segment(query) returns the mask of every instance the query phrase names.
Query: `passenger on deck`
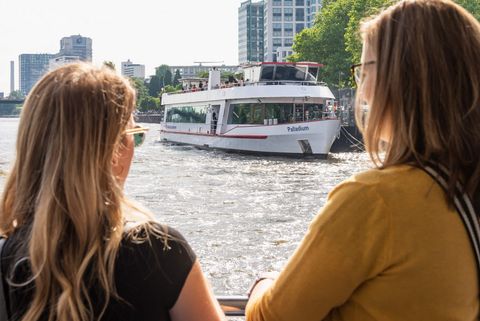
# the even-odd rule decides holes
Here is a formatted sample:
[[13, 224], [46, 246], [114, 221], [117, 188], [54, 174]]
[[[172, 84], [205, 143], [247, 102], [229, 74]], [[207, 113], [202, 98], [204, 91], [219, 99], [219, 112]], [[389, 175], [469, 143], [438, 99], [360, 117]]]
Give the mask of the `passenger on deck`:
[[7, 319], [13, 321], [35, 321], [39, 320], [72, 321], [110, 320], [114, 321], [203, 320], [223, 320], [224, 316], [207, 283], [195, 254], [189, 244], [177, 230], [154, 221], [152, 215], [130, 202], [124, 195], [123, 188], [132, 160], [135, 146], [142, 143], [146, 129], [136, 126], [132, 116], [135, 104], [135, 91], [126, 79], [117, 75], [110, 68], [98, 69], [86, 64], [72, 64], [60, 68], [45, 75], [31, 91], [23, 108], [18, 133], [16, 159], [0, 202], [0, 234], [6, 237], [0, 263], [9, 315]]
[[[472, 15], [451, 0], [403, 0], [362, 25], [363, 46], [362, 64], [356, 66], [358, 87], [357, 120], [366, 119], [366, 123], [362, 124], [366, 148], [377, 168], [354, 176], [332, 190], [325, 205], [314, 219], [299, 246], [275, 280], [271, 275], [261, 276], [253, 288], [247, 308], [247, 321], [299, 320], [303, 321], [334, 320], [421, 321], [479, 320], [479, 280], [475, 252], [466, 226], [477, 226], [480, 202], [480, 24]], [[445, 173], [445, 186], [431, 170], [441, 171], [442, 165], [449, 173]], [[463, 220], [455, 206], [464, 206], [462, 213], [471, 213], [471, 220]], [[454, 203], [457, 183], [466, 192]], [[365, 106], [368, 110], [367, 118], [361, 116]]]

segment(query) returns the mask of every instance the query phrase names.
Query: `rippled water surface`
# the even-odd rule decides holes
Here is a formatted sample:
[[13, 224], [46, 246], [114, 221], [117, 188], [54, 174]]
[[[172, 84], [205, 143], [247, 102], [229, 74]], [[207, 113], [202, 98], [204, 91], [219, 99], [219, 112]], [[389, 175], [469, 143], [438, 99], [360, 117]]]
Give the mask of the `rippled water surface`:
[[[362, 153], [331, 154], [327, 160], [301, 160], [282, 158], [246, 156], [215, 151], [206, 151], [188, 147], [170, 146], [156, 142], [159, 126], [155, 124], [144, 124], [151, 128], [146, 143], [136, 150], [136, 154], [126, 186], [126, 192], [130, 198], [140, 202], [152, 211], [159, 221], [166, 223], [180, 230], [195, 250], [217, 294], [244, 294], [258, 272], [270, 270], [280, 270], [301, 239], [313, 217], [325, 202], [328, 191], [334, 186], [351, 175], [369, 167], [368, 157]], [[14, 146], [18, 119], [0, 119], [0, 190], [3, 190], [6, 173], [14, 157]]]

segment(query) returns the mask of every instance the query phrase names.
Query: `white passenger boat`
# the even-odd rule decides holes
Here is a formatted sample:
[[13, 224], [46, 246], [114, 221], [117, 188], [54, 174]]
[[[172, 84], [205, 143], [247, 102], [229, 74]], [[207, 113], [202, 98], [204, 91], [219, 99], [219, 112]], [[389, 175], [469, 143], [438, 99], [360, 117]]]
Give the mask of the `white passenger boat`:
[[317, 77], [320, 65], [312, 63], [276, 63], [267, 62], [243, 67], [244, 80], [232, 81], [227, 84], [221, 83], [220, 71], [214, 69], [210, 71], [208, 83], [202, 86], [203, 90], [197, 90], [198, 86], [180, 93], [162, 94], [162, 104], [165, 108], [164, 118], [161, 123], [160, 138], [164, 141], [201, 147], [246, 153], [326, 157], [340, 129], [340, 123], [328, 103], [335, 98], [328, 87], [318, 82]]

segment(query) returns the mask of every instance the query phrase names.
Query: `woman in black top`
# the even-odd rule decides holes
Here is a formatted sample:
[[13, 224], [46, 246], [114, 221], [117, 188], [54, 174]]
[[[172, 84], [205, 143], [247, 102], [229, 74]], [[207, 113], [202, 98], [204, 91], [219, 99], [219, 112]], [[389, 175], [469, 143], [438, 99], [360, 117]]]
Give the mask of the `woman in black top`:
[[224, 316], [209, 287], [193, 251], [178, 231], [152, 221], [151, 216], [128, 202], [123, 195], [123, 187], [133, 156], [133, 149], [146, 130], [135, 125], [132, 116], [136, 95], [128, 82], [107, 69], [97, 69], [85, 64], [74, 64], [59, 68], [43, 77], [31, 92], [22, 111], [17, 140], [17, 156], [0, 202], [0, 233], [7, 238], [1, 257], [2, 280], [6, 294], [9, 320], [33, 321], [38, 320], [67, 320], [76, 321], [101, 320], [222, 320]]

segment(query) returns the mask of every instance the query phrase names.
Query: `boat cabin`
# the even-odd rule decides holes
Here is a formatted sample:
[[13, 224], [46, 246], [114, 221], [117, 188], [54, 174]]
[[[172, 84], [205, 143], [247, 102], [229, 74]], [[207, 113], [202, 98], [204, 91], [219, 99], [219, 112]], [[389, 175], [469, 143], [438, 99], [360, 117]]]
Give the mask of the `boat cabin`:
[[320, 64], [308, 62], [291, 63], [281, 62], [263, 62], [258, 64], [244, 67], [244, 79], [246, 84], [251, 83], [278, 84], [287, 84], [298, 83], [302, 85], [317, 85], [319, 69], [323, 66]]

